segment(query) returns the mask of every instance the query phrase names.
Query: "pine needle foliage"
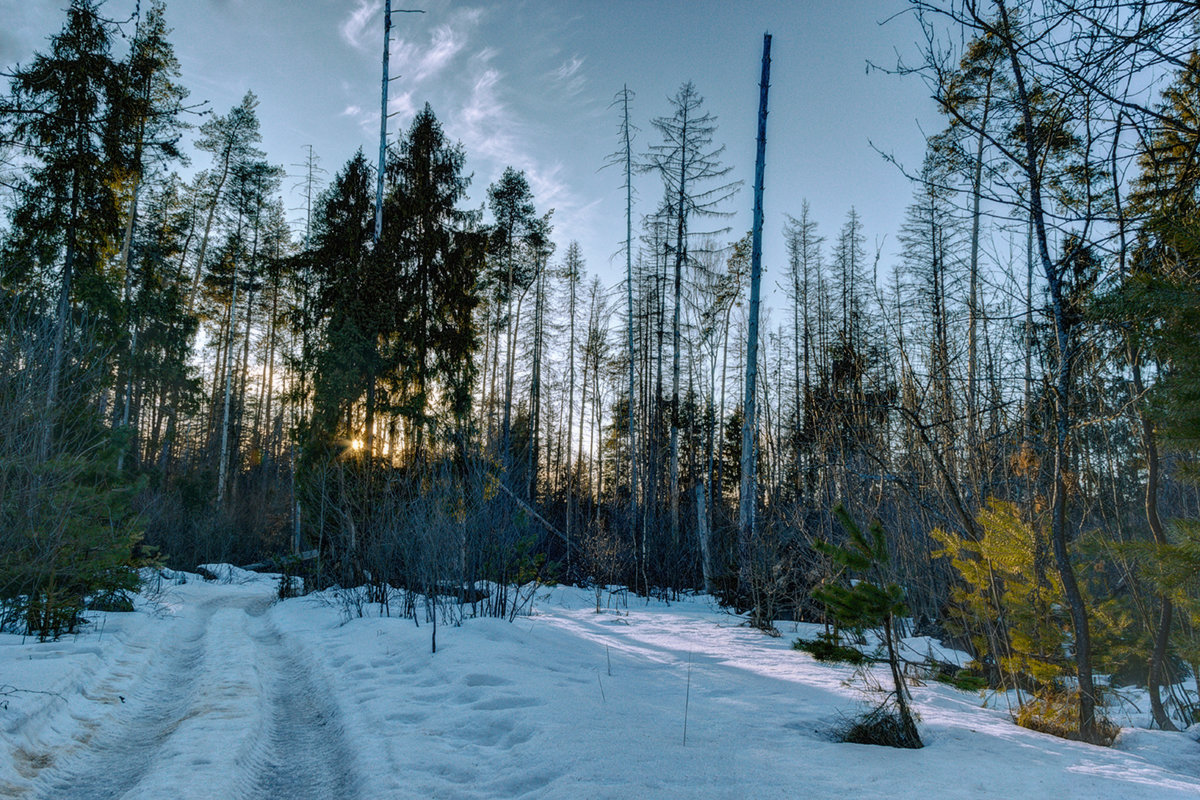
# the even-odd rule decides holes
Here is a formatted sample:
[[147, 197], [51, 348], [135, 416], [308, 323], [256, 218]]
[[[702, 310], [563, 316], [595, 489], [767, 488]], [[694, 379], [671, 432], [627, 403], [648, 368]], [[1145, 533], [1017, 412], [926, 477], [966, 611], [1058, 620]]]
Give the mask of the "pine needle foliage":
[[933, 555], [950, 559], [962, 582], [952, 590], [954, 624], [970, 638], [978, 660], [997, 664], [1002, 676], [1012, 676], [1018, 685], [1046, 685], [1058, 681], [1069, 669], [1064, 650], [1069, 641], [1070, 621], [1063, 612], [1062, 586], [1053, 567], [1048, 524], [1026, 520], [1016, 504], [992, 498], [976, 517], [981, 536], [978, 542], [945, 530], [934, 530], [931, 535], [943, 547]]
[[[832, 560], [837, 569], [834, 579], [814, 591], [814, 597], [824, 604], [829, 615], [841, 626], [856, 631], [877, 630], [885, 644], [894, 688], [883, 701], [850, 727], [857, 738], [845, 740], [907, 748], [919, 748], [923, 746], [909, 705], [907, 691], [901, 669], [894, 624], [895, 617], [907, 614], [903, 589], [895, 582], [884, 582], [890, 559], [886, 538], [880, 520], [874, 520], [865, 533], [840, 502], [833, 512], [849, 538], [845, 544], [837, 545], [827, 541], [815, 541], [815, 548]], [[864, 725], [868, 730], [882, 732], [879, 736], [862, 734]]]

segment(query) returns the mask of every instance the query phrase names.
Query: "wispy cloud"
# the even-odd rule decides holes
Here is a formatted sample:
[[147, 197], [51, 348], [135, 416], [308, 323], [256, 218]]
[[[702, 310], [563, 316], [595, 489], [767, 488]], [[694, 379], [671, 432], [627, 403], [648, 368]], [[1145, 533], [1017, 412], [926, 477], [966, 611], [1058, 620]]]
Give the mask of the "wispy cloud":
[[416, 112], [416, 107], [413, 91], [406, 91], [397, 95], [393, 95], [389, 96], [388, 109], [389, 117], [401, 119], [407, 119], [413, 117]]
[[517, 123], [500, 95], [501, 74], [498, 70], [488, 67], [478, 72], [474, 77], [470, 95], [459, 111], [457, 118], [464, 143], [469, 145], [472, 151], [487, 157], [496, 158], [511, 150], [515, 137], [514, 127]]
[[[390, 74], [396, 82], [389, 90], [388, 114], [402, 121], [416, 113], [416, 95], [428, 96], [435, 88], [442, 91], [453, 89], [454, 79], [446, 80], [446, 76], [466, 49], [472, 34], [483, 14], [481, 9], [466, 8], [442, 11], [437, 15], [446, 21], [425, 32], [419, 29], [414, 35], [404, 36], [398, 34], [411, 26], [394, 25], [390, 51]], [[366, 55], [372, 55], [381, 45], [380, 21], [383, 15], [383, 4], [378, 0], [356, 0], [356, 5], [340, 23], [339, 31], [344, 43]], [[344, 108], [343, 115], [355, 119], [364, 130], [375, 130], [379, 124], [379, 108], [353, 103]]]
[[382, 15], [383, 4], [378, 0], [356, 0], [356, 6], [342, 22], [339, 27], [339, 32], [343, 40], [354, 49], [362, 51], [368, 51], [378, 39], [377, 34], [378, 22]]
[[570, 96], [574, 96], [582, 92], [586, 85], [586, 81], [581, 69], [585, 60], [578, 56], [573, 56], [561, 64], [553, 73], [553, 78], [563, 92]]
[[579, 72], [584, 62], [582, 57], [573, 56], [557, 68], [554, 73], [556, 78], [561, 82], [571, 81]]
[[442, 72], [453, 63], [456, 56], [465, 48], [468, 38], [465, 31], [456, 29], [447, 24], [437, 26], [431, 33], [427, 44], [408, 39], [400, 38], [392, 44], [391, 59], [394, 66], [393, 73], [410, 81], [419, 83], [438, 78]]
[[[483, 10], [478, 8], [463, 8], [439, 15], [445, 22], [434, 27], [425, 38], [420, 35], [403, 35], [409, 27], [394, 20], [390, 52], [393, 74], [418, 83], [438, 78], [465, 49], [473, 31], [483, 16]], [[380, 24], [383, 14], [383, 4], [378, 0], [356, 0], [356, 5], [342, 21], [338, 28], [342, 40], [352, 48], [366, 54], [372, 53], [380, 48], [382, 43]]]
[[448, 132], [462, 143], [471, 157], [488, 162], [495, 174], [508, 165], [523, 170], [540, 209], [557, 208], [559, 214], [578, 205], [571, 197], [569, 185], [565, 179], [563, 163], [556, 161], [547, 162], [532, 152], [531, 144], [535, 139], [531, 125], [520, 116], [506, 97], [508, 87], [503, 72], [490, 65], [497, 52], [489, 49], [478, 53], [470, 59], [472, 74], [471, 90], [465, 101], [447, 123]]
[[[390, 54], [394, 97], [389, 100], [389, 113], [395, 117], [394, 132], [417, 110], [426, 97], [432, 100], [450, 139], [461, 142], [482, 185], [475, 186], [479, 192], [508, 165], [524, 171], [540, 210], [556, 209], [555, 222], [565, 228], [576, 227], [593, 212], [593, 203], [585, 203], [573, 196], [565, 163], [538, 150], [546, 132], [530, 107], [550, 98], [571, 98], [585, 90], [586, 70], [583, 56], [554, 57], [555, 47], [542, 54], [505, 46], [505, 51], [478, 41], [482, 26], [492, 18], [481, 8], [454, 7], [439, 0], [425, 0], [431, 13], [397, 22]], [[338, 27], [344, 43], [374, 59], [381, 41], [382, 0], [357, 0]], [[379, 109], [358, 101], [348, 104], [342, 114], [356, 120], [365, 132], [378, 130]]]
[[[399, 93], [390, 93], [388, 100], [388, 112], [389, 118], [403, 120], [412, 118], [416, 111], [416, 104], [412, 90]], [[348, 117], [356, 121], [364, 131], [377, 132], [379, 124], [379, 115], [378, 106], [367, 108], [357, 104], [349, 104], [341, 111], [341, 116]], [[389, 128], [394, 132], [396, 128], [395, 123], [389, 121]]]

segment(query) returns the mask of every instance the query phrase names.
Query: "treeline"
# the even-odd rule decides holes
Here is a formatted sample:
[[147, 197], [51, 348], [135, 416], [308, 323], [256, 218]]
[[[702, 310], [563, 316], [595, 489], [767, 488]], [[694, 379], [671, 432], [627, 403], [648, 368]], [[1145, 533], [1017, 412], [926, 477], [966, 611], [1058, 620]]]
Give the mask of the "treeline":
[[[73, 627], [85, 603], [119, 602], [137, 564], [272, 561], [318, 585], [366, 586], [366, 597], [435, 619], [445, 597], [503, 616], [519, 601], [505, 587], [534, 578], [626, 585], [647, 594], [706, 588], [765, 627], [782, 615], [823, 620], [821, 597], [850, 577], [819, 543], [843, 538], [832, 509], [883, 523], [890, 571], [919, 627], [971, 650], [979, 678], [1020, 693], [1028, 722], [1096, 742], [1104, 737], [1101, 674], [1149, 686], [1154, 721], [1164, 729], [1192, 721], [1197, 708], [1181, 681], [1200, 674], [1199, 497], [1187, 478], [1197, 434], [1200, 55], [1195, 52], [1196, 11], [1185, 4], [1041, 3], [912, 3], [929, 39], [918, 68], [947, 122], [930, 140], [895, 252], [867, 249], [867, 223], [851, 208], [837, 232], [823, 232], [805, 203], [786, 218], [786, 263], [766, 265], [785, 298], [759, 328], [755, 526], [738, 527], [750, 240], [722, 228], [721, 218], [744, 200], [696, 87], [686, 82], [638, 141], [632, 91], [618, 93], [614, 167], [627, 189], [624, 279], [613, 287], [590, 275], [578, 243], [555, 247], [552, 210], [539, 207], [524, 174], [511, 168], [487, 188], [485, 208], [466, 211], [467, 159], [427, 105], [389, 147], [383, 178], [360, 152], [327, 177], [311, 151], [298, 176], [307, 212], [299, 230], [287, 224], [280, 192], [285, 173], [261, 151], [255, 95], [225, 113], [198, 116], [181, 87], [161, 1], [121, 25], [103, 19], [92, 0], [74, 0], [48, 52], [13, 70], [0, 110], [7, 216], [0, 245], [0, 592], [7, 625], [51, 636]], [[661, 178], [662, 200], [647, 209], [632, 203], [635, 174]], [[178, 176], [186, 136], [203, 165], [189, 181]]]

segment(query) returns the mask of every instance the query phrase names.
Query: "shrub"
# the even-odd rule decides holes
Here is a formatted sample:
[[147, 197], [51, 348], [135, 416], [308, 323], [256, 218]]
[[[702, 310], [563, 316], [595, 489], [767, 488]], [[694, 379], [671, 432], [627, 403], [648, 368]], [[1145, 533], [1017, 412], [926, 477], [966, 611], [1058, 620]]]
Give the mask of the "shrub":
[[849, 743], [887, 746], [906, 749], [918, 749], [923, 747], [912, 719], [898, 711], [889, 700], [846, 722], [844, 728], [837, 732], [839, 740]]
[[108, 429], [93, 399], [102, 390], [105, 374], [102, 353], [85, 328], [72, 333], [70, 359], [64, 359], [62, 380], [53, 406], [46, 405], [53, 326], [45, 318], [26, 314], [11, 299], [0, 306], [0, 623], [46, 640], [74, 631], [90, 598], [113, 599], [138, 589], [137, 567], [143, 561], [135, 556], [142, 532], [131, 501], [141, 485], [118, 471], [119, 455], [128, 444], [126, 434]]
[[[1057, 688], [1048, 688], [1039, 692], [1022, 704], [1014, 713], [1014, 721], [1025, 728], [1072, 740], [1080, 740], [1078, 707], [1079, 699], [1077, 691], [1068, 691]], [[1092, 743], [1109, 746], [1113, 744], [1120, 732], [1119, 726], [1098, 713], [1096, 719], [1097, 741]]]
[[[815, 543], [816, 548], [830, 558], [839, 569], [833, 579], [813, 593], [825, 606], [830, 617], [849, 630], [860, 631], [870, 628], [878, 631], [885, 647], [893, 688], [879, 705], [858, 721], [869, 730], [882, 726], [888, 730], [878, 737], [882, 743], [908, 748], [918, 748], [922, 745], [908, 698], [898, 652], [895, 619], [907, 613], [901, 586], [885, 581], [890, 559], [882, 524], [877, 520], [873, 521], [865, 533], [857, 524], [840, 502], [833, 511], [850, 540], [842, 547], [822, 540]], [[892, 726], [891, 715], [895, 715], [898, 724]], [[863, 741], [876, 737], [863, 733]]]
[[951, 673], [937, 672], [934, 677], [937, 681], [968, 692], [978, 692], [988, 688], [988, 682], [985, 677], [969, 669], [960, 669]]
[[840, 644], [836, 635], [832, 633], [822, 633], [814, 640], [808, 640], [797, 638], [793, 643], [793, 649], [809, 653], [817, 660], [822, 662], [847, 663], [854, 665], [862, 665], [872, 661], [858, 649]]

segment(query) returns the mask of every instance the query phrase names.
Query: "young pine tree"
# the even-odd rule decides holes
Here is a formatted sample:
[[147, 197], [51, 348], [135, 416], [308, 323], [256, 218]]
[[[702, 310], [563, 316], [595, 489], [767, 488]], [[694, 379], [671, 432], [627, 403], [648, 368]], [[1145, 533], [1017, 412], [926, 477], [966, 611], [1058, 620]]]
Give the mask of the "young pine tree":
[[[836, 545], [826, 541], [816, 541], [816, 548], [830, 558], [838, 568], [839, 579], [816, 590], [813, 595], [826, 606], [828, 612], [840, 625], [854, 630], [877, 629], [882, 633], [894, 687], [888, 698], [849, 731], [848, 740], [866, 743], [886, 743], [905, 748], [923, 747], [909, 704], [909, 698], [901, 670], [894, 619], [907, 613], [902, 588], [894, 583], [886, 583], [884, 572], [890, 560], [882, 524], [875, 519], [865, 534], [840, 502], [833, 512], [850, 539], [845, 545]], [[894, 715], [888, 712], [894, 704]]]

